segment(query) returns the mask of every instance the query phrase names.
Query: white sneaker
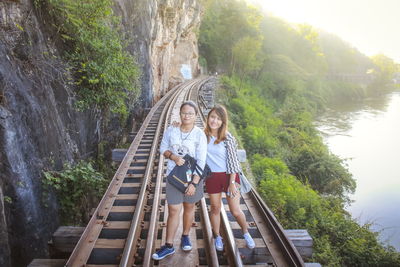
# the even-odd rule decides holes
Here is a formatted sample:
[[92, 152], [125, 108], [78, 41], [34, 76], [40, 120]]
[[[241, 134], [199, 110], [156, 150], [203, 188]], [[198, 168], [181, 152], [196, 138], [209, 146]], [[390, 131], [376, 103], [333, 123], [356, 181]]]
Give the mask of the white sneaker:
[[246, 242], [247, 247], [251, 249], [253, 249], [255, 247], [255, 243], [253, 239], [249, 233], [250, 232], [248, 232], [243, 235], [243, 236]]
[[217, 236], [215, 239], [215, 246], [217, 251], [223, 251], [223, 244], [221, 236]]

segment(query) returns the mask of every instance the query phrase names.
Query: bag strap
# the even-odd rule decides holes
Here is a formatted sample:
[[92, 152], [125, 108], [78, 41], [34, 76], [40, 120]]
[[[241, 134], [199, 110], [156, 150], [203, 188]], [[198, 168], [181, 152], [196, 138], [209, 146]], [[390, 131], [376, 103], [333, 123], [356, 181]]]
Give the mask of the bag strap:
[[189, 162], [192, 165], [190, 166], [194, 166], [194, 168], [191, 168], [192, 170], [197, 172], [198, 175], [199, 173], [200, 179], [204, 179], [206, 177], [202, 177], [204, 176], [204, 169], [199, 166], [196, 159], [191, 156], [187, 154], [184, 157], [185, 161]]
[[195, 165], [195, 170], [196, 170], [199, 175], [200, 173], [200, 177], [202, 177], [204, 172], [204, 171], [197, 163], [197, 161]]
[[[206, 178], [205, 175], [210, 175], [205, 173], [206, 171], [206, 167], [207, 165], [204, 166], [204, 169], [202, 168], [196, 163], [196, 170], [200, 175], [200, 177], [201, 179], [205, 179]], [[208, 169], [210, 172], [209, 166]]]

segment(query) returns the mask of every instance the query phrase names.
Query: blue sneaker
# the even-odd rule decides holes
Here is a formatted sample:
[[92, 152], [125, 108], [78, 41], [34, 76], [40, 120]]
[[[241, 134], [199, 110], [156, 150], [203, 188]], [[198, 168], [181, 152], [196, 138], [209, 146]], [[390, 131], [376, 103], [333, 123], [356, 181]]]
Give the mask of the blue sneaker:
[[155, 260], [159, 260], [163, 259], [167, 256], [171, 255], [175, 253], [175, 249], [173, 248], [174, 247], [170, 248], [164, 245], [157, 251], [152, 255], [152, 258]]
[[192, 245], [191, 243], [188, 235], [182, 235], [181, 242], [181, 247], [183, 251], [191, 251], [192, 249]]
[[221, 236], [217, 236], [215, 239], [215, 246], [217, 251], [223, 251], [223, 242]]
[[246, 242], [247, 247], [251, 249], [253, 249], [255, 247], [255, 243], [250, 234], [248, 232], [243, 235], [243, 236]]

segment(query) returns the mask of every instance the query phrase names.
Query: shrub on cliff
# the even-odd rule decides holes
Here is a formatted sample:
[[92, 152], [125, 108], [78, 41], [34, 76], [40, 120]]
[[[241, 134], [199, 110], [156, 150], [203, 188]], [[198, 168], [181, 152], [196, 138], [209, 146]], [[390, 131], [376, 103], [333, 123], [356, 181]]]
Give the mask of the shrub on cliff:
[[137, 98], [138, 92], [137, 83], [140, 73], [133, 56], [126, 51], [127, 44], [122, 31], [118, 28], [121, 23], [120, 18], [116, 17], [113, 13], [111, 0], [35, 0], [36, 6], [48, 12], [53, 21], [51, 23], [62, 40], [65, 48], [65, 58], [70, 62], [74, 80], [70, 82], [76, 87], [78, 98], [77, 106], [81, 109], [95, 108], [120, 114], [127, 115], [126, 101]]
[[102, 174], [95, 170], [91, 162], [81, 161], [74, 165], [65, 164], [63, 171], [50, 171], [44, 172], [44, 177], [42, 181], [45, 190], [55, 190], [60, 207], [61, 223], [69, 225], [77, 225], [86, 223], [89, 218], [90, 209], [96, 206], [99, 200], [102, 196], [109, 182], [104, 178]]

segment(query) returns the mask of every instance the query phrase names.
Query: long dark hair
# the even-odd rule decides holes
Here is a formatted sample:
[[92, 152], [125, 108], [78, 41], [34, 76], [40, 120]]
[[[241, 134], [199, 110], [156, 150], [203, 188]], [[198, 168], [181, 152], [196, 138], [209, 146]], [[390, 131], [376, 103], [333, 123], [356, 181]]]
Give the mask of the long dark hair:
[[207, 137], [207, 141], [210, 142], [211, 133], [212, 133], [208, 123], [210, 116], [211, 113], [214, 112], [220, 117], [222, 121], [222, 125], [221, 126], [218, 130], [217, 138], [214, 143], [217, 144], [226, 139], [228, 123], [228, 115], [225, 107], [221, 105], [216, 105], [211, 109], [209, 113], [208, 113], [206, 126], [204, 131]]

